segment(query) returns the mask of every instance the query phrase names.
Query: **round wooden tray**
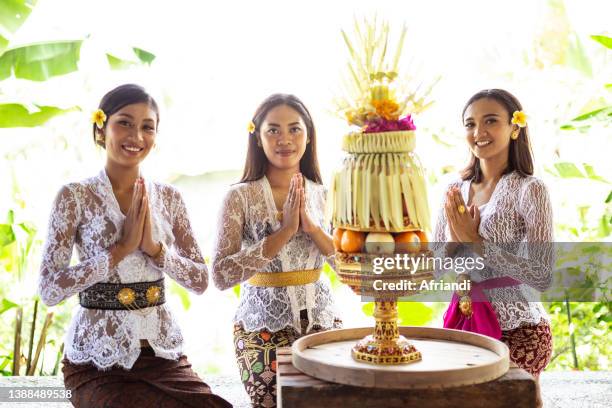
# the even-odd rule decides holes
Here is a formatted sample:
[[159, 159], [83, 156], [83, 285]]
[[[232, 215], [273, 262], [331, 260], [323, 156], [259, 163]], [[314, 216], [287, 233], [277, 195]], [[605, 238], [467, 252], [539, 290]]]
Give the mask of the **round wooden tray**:
[[399, 327], [400, 332], [422, 353], [422, 361], [403, 365], [379, 366], [355, 361], [351, 356], [351, 349], [357, 341], [373, 332], [373, 328], [355, 328], [326, 331], [305, 336], [295, 341], [292, 347], [292, 362], [297, 369], [309, 375], [324, 380], [343, 384], [366, 387], [405, 389], [442, 388], [482, 383], [494, 380], [504, 375], [509, 369], [508, 347], [503, 343], [490, 337], [464, 331], [425, 327]]

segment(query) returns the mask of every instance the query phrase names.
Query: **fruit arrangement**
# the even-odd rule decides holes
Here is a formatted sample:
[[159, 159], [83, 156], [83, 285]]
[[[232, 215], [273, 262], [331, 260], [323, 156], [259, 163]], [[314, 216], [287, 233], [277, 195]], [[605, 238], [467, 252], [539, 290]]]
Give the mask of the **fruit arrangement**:
[[339, 253], [350, 254], [360, 254], [365, 253], [379, 255], [387, 255], [397, 253], [401, 254], [406, 253], [417, 254], [428, 250], [428, 244], [427, 237], [424, 231], [408, 231], [399, 233], [377, 232], [368, 232], [349, 230], [341, 228], [335, 228], [333, 234], [333, 242], [335, 250]]

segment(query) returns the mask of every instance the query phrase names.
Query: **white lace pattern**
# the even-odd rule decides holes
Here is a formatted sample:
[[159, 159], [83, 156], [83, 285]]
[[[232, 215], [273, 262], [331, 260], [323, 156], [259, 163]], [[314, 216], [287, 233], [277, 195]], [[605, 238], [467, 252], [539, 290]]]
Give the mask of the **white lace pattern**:
[[[245, 281], [258, 272], [285, 272], [320, 268], [326, 259], [312, 240], [300, 229], [273, 259], [267, 258], [262, 253], [266, 237], [279, 229], [281, 225], [276, 216], [277, 212], [269, 182], [265, 176], [257, 181], [238, 184], [232, 187], [225, 197], [220, 213], [215, 247], [212, 260], [212, 275], [215, 285], [222, 290], [241, 284], [240, 302], [233, 321], [242, 324], [246, 331], [266, 330], [274, 332], [291, 325], [300, 333], [300, 309], [307, 309], [309, 324], [307, 331], [315, 324], [327, 329], [333, 326], [335, 312], [329, 280], [323, 273], [317, 282], [305, 285], [284, 287], [254, 287]], [[306, 180], [305, 189], [307, 210], [313, 221], [323, 227], [326, 192], [322, 185]]]
[[[168, 248], [161, 269], [141, 251], [135, 251], [126, 257], [113, 268], [109, 268], [109, 253], [107, 249], [119, 239], [125, 217], [122, 213], [105, 170], [101, 170], [98, 176], [63, 186], [54, 202], [50, 218], [47, 241], [44, 248], [39, 280], [39, 293], [44, 303], [51, 306], [99, 282], [122, 283], [155, 281], [167, 275], [192, 292], [199, 294], [204, 293], [208, 283], [207, 268], [193, 234], [185, 206], [179, 192], [169, 185], [146, 181], [153, 225], [152, 234], [155, 241], [163, 241]], [[77, 364], [92, 363], [100, 369], [107, 369], [115, 365], [130, 369], [140, 354], [140, 339], [147, 339], [157, 355], [167, 359], [178, 359], [182, 354], [183, 336], [167, 304], [138, 311], [86, 309], [77, 305], [65, 339], [65, 354], [69, 361]], [[80, 262], [70, 267], [74, 245]]]
[[[551, 285], [554, 262], [552, 208], [547, 188], [541, 180], [533, 176], [523, 177], [514, 172], [501, 177], [488, 202], [482, 211], [479, 232], [484, 240], [484, 269], [470, 271], [470, 279], [477, 282], [492, 278], [508, 276], [518, 280], [522, 283], [517, 286], [498, 288], [485, 291], [497, 315], [502, 330], [510, 330], [524, 325], [537, 324], [543, 319], [549, 320], [541, 302], [529, 301], [537, 297], [537, 293], [545, 290]], [[444, 209], [443, 202], [439, 212], [432, 242], [441, 243], [451, 240]], [[463, 199], [467, 204], [471, 182], [458, 179], [450, 183], [444, 192], [453, 187], [459, 186]], [[456, 256], [475, 256], [466, 249], [457, 251]], [[444, 248], [439, 246], [436, 251], [438, 256], [443, 255]]]

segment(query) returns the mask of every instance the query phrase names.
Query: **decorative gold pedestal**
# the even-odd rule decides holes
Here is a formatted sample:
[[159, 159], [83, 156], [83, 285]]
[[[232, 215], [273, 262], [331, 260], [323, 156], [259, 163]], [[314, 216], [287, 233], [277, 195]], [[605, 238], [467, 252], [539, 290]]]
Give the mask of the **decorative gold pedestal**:
[[[433, 271], [421, 266], [417, 271], [401, 270], [388, 270], [381, 274], [372, 273], [372, 258], [376, 255], [364, 254], [348, 254], [336, 253], [336, 272], [341, 282], [349, 286], [356, 295], [375, 299], [374, 317], [376, 322], [374, 332], [359, 341], [352, 349], [351, 354], [354, 360], [379, 365], [392, 365], [405, 364], [421, 360], [421, 353], [403, 336], [399, 334], [397, 300], [398, 298], [416, 295], [421, 281], [433, 279]], [[400, 290], [376, 290], [376, 281], [397, 285], [402, 282], [410, 281], [412, 285], [406, 285]], [[427, 250], [413, 256], [431, 256], [431, 252]]]
[[397, 301], [376, 300], [374, 315], [376, 322], [375, 331], [373, 335], [369, 335], [362, 339], [352, 348], [351, 355], [357, 361], [380, 365], [385, 365], [402, 364], [414, 362], [421, 360], [421, 354], [405, 337], [400, 335], [397, 324], [398, 318], [397, 305]]

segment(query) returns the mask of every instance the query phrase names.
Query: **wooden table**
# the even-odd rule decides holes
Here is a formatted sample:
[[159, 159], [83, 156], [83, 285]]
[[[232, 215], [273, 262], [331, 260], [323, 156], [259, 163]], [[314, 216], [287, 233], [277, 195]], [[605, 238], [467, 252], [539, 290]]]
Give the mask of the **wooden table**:
[[305, 374], [293, 367], [291, 356], [291, 347], [277, 348], [277, 394], [280, 408], [299, 408], [304, 407], [313, 408], [352, 407], [385, 408], [399, 407], [436, 408], [448, 407], [459, 408], [522, 408], [536, 407], [538, 388], [533, 377], [523, 370], [513, 365], [503, 377], [494, 381], [473, 385], [439, 389], [411, 390], [369, 388], [352, 386], [323, 381]]

